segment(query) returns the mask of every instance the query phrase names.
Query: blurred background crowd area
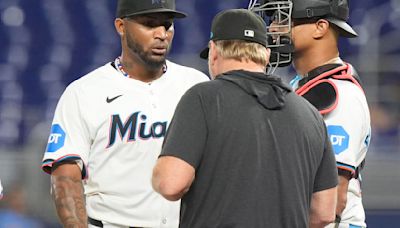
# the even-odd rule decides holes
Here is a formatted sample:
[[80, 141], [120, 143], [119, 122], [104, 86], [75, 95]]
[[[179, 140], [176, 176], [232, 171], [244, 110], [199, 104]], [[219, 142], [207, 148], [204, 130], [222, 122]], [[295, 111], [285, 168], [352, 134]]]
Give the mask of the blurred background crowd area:
[[[0, 0], [0, 175], [4, 188], [4, 198], [0, 202], [0, 227], [59, 227], [49, 191], [49, 177], [40, 170], [41, 160], [46, 144], [55, 107], [62, 92], [69, 83], [96, 68], [116, 58], [120, 53], [120, 42], [113, 25], [117, 0]], [[367, 220], [371, 227], [389, 227], [392, 221], [393, 227], [397, 227], [400, 220], [400, 167], [400, 86], [400, 0], [350, 0], [351, 11], [350, 22], [359, 34], [357, 39], [340, 39], [341, 57], [355, 66], [361, 78], [370, 105], [373, 132], [364, 175], [364, 200], [367, 211]], [[175, 62], [194, 67], [207, 73], [207, 62], [199, 58], [198, 53], [208, 41], [212, 17], [221, 10], [232, 8], [247, 8], [248, 1], [244, 0], [215, 1], [211, 0], [176, 0], [177, 9], [188, 13], [188, 17], [175, 23], [175, 36], [170, 57]], [[285, 81], [289, 81], [294, 71], [289, 67], [278, 71]]]

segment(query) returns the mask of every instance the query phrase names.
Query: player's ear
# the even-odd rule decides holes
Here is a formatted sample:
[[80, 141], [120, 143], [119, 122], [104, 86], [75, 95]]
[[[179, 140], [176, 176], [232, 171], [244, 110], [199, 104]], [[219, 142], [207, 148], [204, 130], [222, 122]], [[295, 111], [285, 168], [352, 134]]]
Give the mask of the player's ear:
[[114, 22], [114, 23], [115, 28], [117, 32], [121, 37], [124, 33], [124, 23], [123, 19], [119, 18], [116, 18]]
[[266, 58], [266, 62], [268, 66], [269, 61], [270, 63], [271, 49], [270, 48], [266, 48], [266, 55], [267, 53]]
[[214, 41], [210, 41], [209, 44], [209, 54], [208, 58], [212, 61], [210, 62], [214, 62], [218, 57], [218, 52], [216, 48], [216, 43], [215, 45]]
[[324, 19], [320, 19], [313, 25], [315, 25], [315, 29], [313, 34], [313, 38], [316, 39], [322, 38], [329, 30], [329, 27], [330, 25], [328, 21]]
[[216, 43], [215, 45], [214, 41], [209, 41], [209, 45], [208, 43], [209, 48], [208, 59], [208, 63], [209, 73], [212, 79], [215, 79], [216, 75], [220, 74], [219, 73], [218, 66], [217, 60], [218, 62], [218, 52], [216, 48]]

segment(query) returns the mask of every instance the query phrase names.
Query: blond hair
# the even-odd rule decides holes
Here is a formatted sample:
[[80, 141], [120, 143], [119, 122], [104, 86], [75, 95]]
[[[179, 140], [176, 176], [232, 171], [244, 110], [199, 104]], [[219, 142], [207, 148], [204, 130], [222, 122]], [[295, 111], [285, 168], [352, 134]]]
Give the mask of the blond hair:
[[268, 52], [266, 48], [260, 44], [254, 42], [250, 42], [241, 40], [219, 40], [214, 42], [217, 50], [218, 54], [227, 59], [233, 59], [239, 61], [251, 61], [258, 64], [265, 66], [267, 65], [269, 57]]

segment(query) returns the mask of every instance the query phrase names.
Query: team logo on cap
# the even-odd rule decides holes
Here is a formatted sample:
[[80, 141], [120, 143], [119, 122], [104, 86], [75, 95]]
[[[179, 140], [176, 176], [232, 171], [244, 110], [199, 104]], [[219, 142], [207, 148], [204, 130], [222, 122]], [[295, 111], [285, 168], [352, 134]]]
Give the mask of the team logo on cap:
[[254, 31], [252, 30], [244, 30], [244, 36], [249, 37], [254, 37]]
[[328, 126], [327, 125], [327, 129], [331, 143], [333, 147], [335, 154], [339, 154], [345, 150], [349, 147], [349, 140], [350, 136], [349, 135], [342, 126], [332, 125]]
[[64, 146], [66, 135], [64, 131], [60, 125], [58, 124], [53, 124], [51, 130], [50, 137], [49, 135], [48, 143], [46, 151], [49, 152], [56, 152], [56, 151]]

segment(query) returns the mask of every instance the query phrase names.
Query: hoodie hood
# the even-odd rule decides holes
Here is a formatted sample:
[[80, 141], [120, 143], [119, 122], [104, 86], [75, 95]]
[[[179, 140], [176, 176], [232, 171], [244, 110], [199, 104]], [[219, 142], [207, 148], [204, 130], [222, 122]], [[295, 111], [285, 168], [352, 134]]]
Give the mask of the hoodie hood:
[[235, 70], [224, 73], [217, 77], [216, 80], [223, 80], [231, 82], [235, 84], [247, 93], [252, 96], [256, 98], [259, 103], [264, 107], [271, 110], [284, 108], [285, 102], [285, 96], [289, 93], [293, 91], [288, 85], [284, 84], [280, 78], [262, 73], [252, 72], [240, 70]]

